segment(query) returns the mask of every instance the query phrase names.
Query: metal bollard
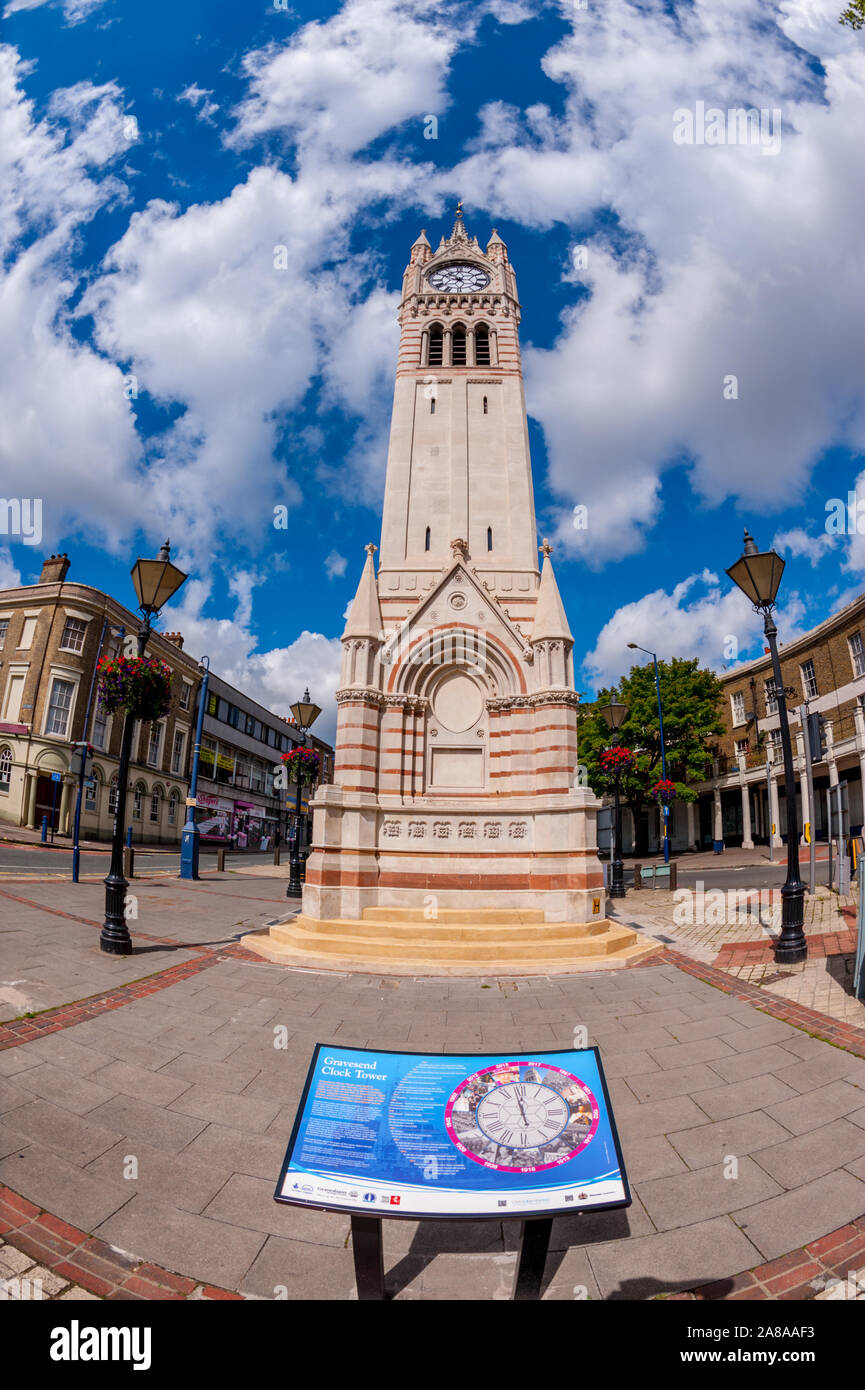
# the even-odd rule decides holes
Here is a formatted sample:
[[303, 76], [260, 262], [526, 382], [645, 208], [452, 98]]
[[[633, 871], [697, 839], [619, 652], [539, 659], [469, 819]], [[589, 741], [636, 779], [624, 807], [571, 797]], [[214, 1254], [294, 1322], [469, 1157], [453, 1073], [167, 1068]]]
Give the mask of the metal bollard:
[[217, 851], [217, 871], [224, 872], [225, 868], [225, 849], [220, 847]]
[[670, 862], [670, 891], [676, 891], [677, 887], [677, 864], [674, 862]]
[[134, 858], [135, 852], [133, 846], [128, 845], [123, 848], [123, 874], [126, 879], [130, 880], [134, 878]]
[[41, 843], [47, 843], [48, 819], [47, 815], [43, 815], [41, 827]]
[[642, 868], [641, 864], [637, 863], [634, 866], [634, 888], [639, 890], [642, 886]]
[[276, 866], [280, 865], [280, 845], [275, 845], [273, 853], [273, 864]]

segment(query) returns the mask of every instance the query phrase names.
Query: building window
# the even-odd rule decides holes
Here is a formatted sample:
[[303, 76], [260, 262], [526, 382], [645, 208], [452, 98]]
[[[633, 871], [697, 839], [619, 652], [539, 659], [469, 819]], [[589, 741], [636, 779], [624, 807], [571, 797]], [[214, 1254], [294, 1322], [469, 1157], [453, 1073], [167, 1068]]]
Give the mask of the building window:
[[184, 710], [189, 710], [192, 688], [191, 683], [184, 680], [181, 686], [179, 701], [180, 708]]
[[60, 642], [60, 649], [81, 653], [83, 648], [88, 624], [83, 620], [67, 616]]
[[483, 396], [483, 412], [485, 415], [488, 414], [488, 400], [487, 396]]
[[112, 778], [109, 785], [108, 812], [110, 817], [116, 816], [118, 807], [118, 778], [116, 774]]
[[454, 329], [452, 336], [452, 365], [457, 366], [466, 366], [466, 331], [461, 327]]
[[150, 728], [150, 733], [147, 757], [147, 765], [159, 767], [160, 763], [161, 749], [163, 729], [163, 725], [157, 722], [152, 722]]
[[806, 699], [816, 697], [818, 692], [813, 660], [809, 660], [801, 664], [801, 671], [803, 690]]
[[3, 714], [3, 720], [12, 723], [18, 723], [25, 685], [26, 675], [19, 672], [11, 672], [6, 692]]
[[143, 797], [145, 789], [140, 783], [134, 788], [133, 801], [133, 818], [141, 820], [142, 816]]
[[95, 776], [85, 781], [84, 804], [85, 811], [95, 813], [98, 809], [98, 784]]
[[488, 526], [487, 531], [487, 550], [492, 551], [493, 547], [492, 532], [492, 528]]
[[34, 635], [37, 621], [36, 617], [28, 617], [24, 619], [20, 640], [18, 644], [19, 649], [29, 649], [32, 645]]
[[[486, 366], [490, 365], [490, 347], [489, 332], [487, 328], [481, 327], [476, 330], [475, 339], [475, 361], [477, 366]], [[484, 409], [486, 414], [486, 398], [484, 398]]]
[[856, 632], [849, 640], [854, 676], [859, 677], [865, 674], [865, 647], [863, 647], [863, 640], [860, 632]]
[[749, 752], [749, 739], [736, 740], [735, 746], [736, 756], [737, 760], [742, 761], [746, 759]]
[[0, 791], [8, 792], [10, 787], [11, 779], [12, 753], [10, 747], [4, 747], [0, 753]]
[[107, 746], [108, 716], [103, 707], [101, 699], [98, 699], [93, 717], [91, 733], [91, 741], [95, 747], [101, 750], [105, 750]]
[[430, 399], [430, 414], [435, 414], [436, 408], [436, 400], [434, 395]]
[[168, 805], [168, 822], [171, 826], [176, 824], [177, 809], [179, 800], [179, 793], [174, 789], [169, 796]]
[[9, 625], [9, 619], [0, 619], [0, 651], [4, 648]]
[[171, 762], [171, 772], [176, 775], [181, 775], [183, 768], [183, 757], [185, 749], [186, 733], [181, 730], [175, 730], [173, 744]]
[[430, 527], [428, 526], [425, 533], [425, 538], [424, 551], [429, 552], [430, 548], [431, 538], [431, 534]]
[[734, 726], [745, 722], [745, 701], [744, 692], [740, 691], [735, 693], [731, 696], [732, 716]]
[[150, 809], [150, 821], [153, 823], [159, 823], [160, 807], [160, 794], [157, 789], [151, 794]]
[[45, 730], [46, 734], [58, 735], [65, 738], [67, 734], [72, 700], [75, 688], [74, 682], [66, 680], [55, 678], [52, 683], [46, 726]]
[[443, 331], [440, 326], [436, 326], [430, 329], [429, 342], [429, 346], [428, 365], [434, 366], [443, 364]]
[[765, 681], [764, 686], [764, 693], [767, 716], [776, 713], [778, 708], [776, 687], [774, 678], [770, 678]]
[[768, 735], [769, 745], [775, 754], [776, 758], [780, 756], [782, 747], [781, 740], [781, 732], [780, 728], [775, 728], [768, 731]]
[[217, 714], [218, 698], [215, 693], [210, 693], [208, 696], [207, 711], [206, 709], [207, 714], [215, 717]]

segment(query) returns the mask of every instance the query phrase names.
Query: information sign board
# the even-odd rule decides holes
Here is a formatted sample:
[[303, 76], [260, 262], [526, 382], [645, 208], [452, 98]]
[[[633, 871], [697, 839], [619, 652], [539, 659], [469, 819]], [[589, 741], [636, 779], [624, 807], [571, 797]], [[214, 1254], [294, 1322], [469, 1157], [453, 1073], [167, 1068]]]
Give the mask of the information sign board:
[[320, 1044], [315, 1049], [275, 1195], [276, 1201], [374, 1216], [522, 1218], [630, 1205], [631, 1197], [598, 1049], [474, 1054], [418, 1054]]

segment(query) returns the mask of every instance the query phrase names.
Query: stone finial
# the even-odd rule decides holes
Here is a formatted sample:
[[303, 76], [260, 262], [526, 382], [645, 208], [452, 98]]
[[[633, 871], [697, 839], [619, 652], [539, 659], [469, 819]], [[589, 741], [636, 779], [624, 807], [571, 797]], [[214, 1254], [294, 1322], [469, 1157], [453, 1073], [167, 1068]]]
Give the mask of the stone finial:
[[549, 557], [553, 551], [553, 547], [545, 537], [543, 541], [538, 548], [545, 558]]
[[370, 556], [374, 555], [378, 547], [374, 543], [370, 542], [365, 547], [366, 553]]

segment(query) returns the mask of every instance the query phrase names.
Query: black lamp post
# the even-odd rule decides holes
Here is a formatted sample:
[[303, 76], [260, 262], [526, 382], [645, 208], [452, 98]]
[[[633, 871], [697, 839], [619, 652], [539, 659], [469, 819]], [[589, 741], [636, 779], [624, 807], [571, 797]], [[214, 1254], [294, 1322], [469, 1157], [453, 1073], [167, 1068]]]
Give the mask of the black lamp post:
[[[300, 839], [301, 839], [301, 780], [298, 772], [296, 787], [295, 832], [290, 855], [290, 876], [286, 893], [287, 897], [302, 898]], [[309, 690], [307, 686], [303, 699], [290, 707], [295, 721], [303, 733], [303, 747], [307, 746], [306, 733], [321, 713], [321, 709], [310, 700]]]
[[[132, 944], [126, 920], [125, 905], [128, 883], [123, 874], [123, 849], [128, 775], [135, 718], [127, 711], [124, 722], [118, 771], [118, 791], [113, 833], [110, 871], [105, 880], [106, 892], [105, 919], [100, 938], [100, 947], [103, 952], [121, 955], [132, 953]], [[162, 607], [179, 589], [187, 576], [170, 562], [170, 543], [166, 540], [157, 559], [138, 559], [131, 572], [143, 620], [137, 635], [138, 657], [143, 656], [152, 628], [152, 622]]]
[[805, 887], [799, 875], [798, 828], [793, 759], [785, 692], [776, 642], [777, 630], [772, 614], [785, 563], [775, 551], [759, 552], [753, 539], [746, 529], [743, 556], [725, 572], [764, 617], [764, 631], [770, 648], [779, 718], [784, 769], [787, 816], [787, 877], [782, 889], [782, 930], [775, 944], [774, 958], [777, 964], [796, 964], [807, 959], [807, 942], [804, 932], [804, 903]]
[[[610, 898], [623, 898], [626, 894], [624, 883], [622, 852], [622, 831], [620, 793], [620, 768], [617, 762], [614, 769], [614, 790], [615, 804], [614, 843], [609, 894]], [[627, 706], [618, 702], [614, 691], [613, 700], [599, 710], [609, 729], [613, 732], [617, 731], [627, 719], [629, 711]]]

